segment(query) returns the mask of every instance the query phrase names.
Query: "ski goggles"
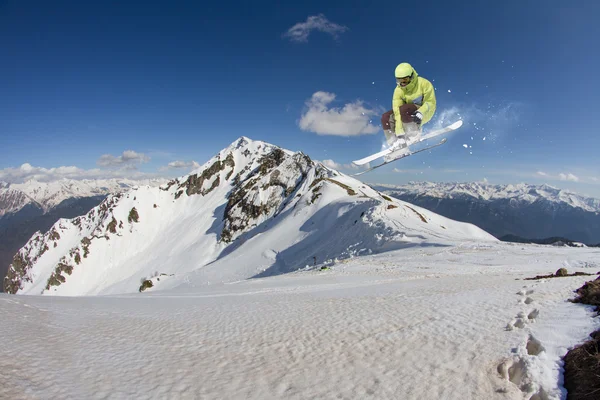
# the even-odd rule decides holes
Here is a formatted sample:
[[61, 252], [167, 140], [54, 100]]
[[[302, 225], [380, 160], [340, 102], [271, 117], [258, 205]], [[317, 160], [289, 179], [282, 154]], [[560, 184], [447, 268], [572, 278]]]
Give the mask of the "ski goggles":
[[400, 77], [402, 78], [396, 77], [396, 81], [398, 85], [403, 86], [403, 87], [408, 85], [411, 81], [412, 79], [412, 75], [408, 75], [410, 76]]

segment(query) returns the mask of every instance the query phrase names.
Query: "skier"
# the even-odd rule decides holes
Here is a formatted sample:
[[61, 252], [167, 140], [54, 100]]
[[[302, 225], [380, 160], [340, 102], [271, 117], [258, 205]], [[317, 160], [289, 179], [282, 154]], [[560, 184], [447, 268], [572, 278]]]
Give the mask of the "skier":
[[[395, 74], [397, 85], [394, 91], [392, 103], [392, 109], [382, 115], [381, 121], [387, 143], [390, 147], [397, 148], [403, 152], [408, 147], [410, 140], [420, 134], [422, 125], [430, 121], [436, 111], [436, 101], [434, 88], [430, 81], [420, 76], [409, 63], [400, 63], [395, 70]], [[389, 160], [398, 156], [398, 152], [394, 152], [383, 158]]]

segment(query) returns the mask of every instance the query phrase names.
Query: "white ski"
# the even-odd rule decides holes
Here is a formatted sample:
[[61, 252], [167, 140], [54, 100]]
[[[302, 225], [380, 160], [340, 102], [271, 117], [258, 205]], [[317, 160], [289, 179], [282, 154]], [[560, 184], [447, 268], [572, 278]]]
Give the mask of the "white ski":
[[[436, 136], [449, 132], [453, 131], [461, 127], [464, 121], [460, 120], [446, 127], [429, 132], [418, 138], [415, 143], [430, 139]], [[394, 151], [394, 150], [388, 148], [379, 152], [358, 160], [352, 161], [353, 164], [358, 165], [364, 165], [388, 154]]]
[[392, 160], [382, 162], [382, 163], [378, 164], [358, 173], [350, 175], [353, 176], [358, 176], [378, 168], [406, 157], [425, 151], [432, 149], [446, 143], [447, 139], [443, 138], [440, 142], [430, 146], [417, 150], [413, 152], [405, 153], [397, 157]]
[[420, 137], [419, 141], [422, 141], [427, 140], [439, 135], [453, 131], [459, 128], [463, 125], [463, 121], [459, 120], [452, 124], [444, 128], [443, 128], [429, 132]]

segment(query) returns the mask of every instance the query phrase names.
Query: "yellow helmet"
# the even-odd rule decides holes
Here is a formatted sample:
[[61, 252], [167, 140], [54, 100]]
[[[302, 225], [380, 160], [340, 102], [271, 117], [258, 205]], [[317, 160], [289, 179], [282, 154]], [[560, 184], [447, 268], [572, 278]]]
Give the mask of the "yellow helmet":
[[412, 75], [414, 71], [413, 67], [408, 63], [401, 63], [396, 67], [395, 72], [395, 76], [396, 78], [400, 78], [407, 77]]

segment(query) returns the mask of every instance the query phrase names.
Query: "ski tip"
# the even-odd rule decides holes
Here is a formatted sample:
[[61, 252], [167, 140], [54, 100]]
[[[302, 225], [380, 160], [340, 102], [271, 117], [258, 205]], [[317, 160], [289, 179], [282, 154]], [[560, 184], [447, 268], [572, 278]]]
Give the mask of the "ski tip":
[[463, 124], [463, 121], [461, 120], [458, 121], [450, 125], [449, 128], [453, 130], [460, 128]]

